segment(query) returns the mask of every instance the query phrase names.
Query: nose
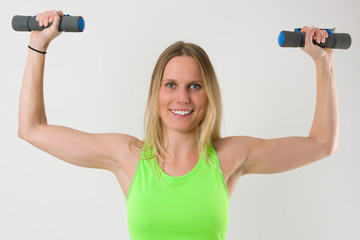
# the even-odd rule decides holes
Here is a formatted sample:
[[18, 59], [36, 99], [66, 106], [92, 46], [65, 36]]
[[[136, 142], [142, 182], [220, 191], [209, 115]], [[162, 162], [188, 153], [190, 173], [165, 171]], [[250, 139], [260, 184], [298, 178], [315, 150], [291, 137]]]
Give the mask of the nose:
[[188, 103], [192, 102], [190, 100], [190, 95], [189, 91], [185, 88], [179, 88], [179, 90], [177, 92], [177, 102], [180, 103]]

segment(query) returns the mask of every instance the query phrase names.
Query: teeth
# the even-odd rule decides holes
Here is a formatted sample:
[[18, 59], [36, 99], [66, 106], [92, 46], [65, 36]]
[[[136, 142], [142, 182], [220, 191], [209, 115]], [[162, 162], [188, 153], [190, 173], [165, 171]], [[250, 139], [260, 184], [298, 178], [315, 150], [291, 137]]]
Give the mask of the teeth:
[[172, 112], [178, 115], [187, 115], [191, 113], [193, 111], [177, 111], [171, 110]]

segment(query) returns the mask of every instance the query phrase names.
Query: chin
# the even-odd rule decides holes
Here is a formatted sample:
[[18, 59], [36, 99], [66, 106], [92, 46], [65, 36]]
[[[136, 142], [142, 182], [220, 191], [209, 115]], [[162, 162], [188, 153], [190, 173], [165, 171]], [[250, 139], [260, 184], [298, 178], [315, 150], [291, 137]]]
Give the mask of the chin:
[[171, 130], [183, 133], [196, 132], [198, 129], [198, 127], [194, 126], [183, 126], [185, 125], [181, 126], [177, 125], [175, 126], [168, 126], [167, 129], [171, 129]]

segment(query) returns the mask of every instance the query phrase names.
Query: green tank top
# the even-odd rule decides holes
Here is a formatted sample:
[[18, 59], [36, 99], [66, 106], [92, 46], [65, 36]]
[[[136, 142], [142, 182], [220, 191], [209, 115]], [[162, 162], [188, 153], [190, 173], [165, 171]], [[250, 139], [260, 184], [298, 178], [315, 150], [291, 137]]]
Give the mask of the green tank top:
[[[197, 164], [191, 171], [184, 175], [177, 177], [168, 175], [159, 168], [164, 181], [160, 180], [155, 172], [154, 157], [148, 160], [144, 159], [147, 154], [143, 149], [140, 156], [135, 173], [126, 198], [129, 234], [132, 240], [200, 240], [221, 240], [225, 239], [228, 227], [229, 207], [229, 196], [227, 188], [222, 172], [215, 168], [212, 164], [208, 163], [204, 157], [200, 157]], [[207, 148], [211, 153], [210, 158], [213, 163], [221, 169], [220, 163], [213, 145]]]

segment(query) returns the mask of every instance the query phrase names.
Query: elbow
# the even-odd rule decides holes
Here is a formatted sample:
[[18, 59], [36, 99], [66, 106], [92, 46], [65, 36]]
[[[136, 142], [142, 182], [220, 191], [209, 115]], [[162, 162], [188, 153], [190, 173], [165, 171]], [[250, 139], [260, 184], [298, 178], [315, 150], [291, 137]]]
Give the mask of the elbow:
[[25, 140], [25, 134], [22, 134], [24, 133], [18, 130], [17, 136], [21, 139]]
[[29, 135], [28, 131], [26, 132], [19, 129], [18, 130], [17, 134], [19, 138], [24, 140], [28, 141], [28, 135]]
[[337, 152], [338, 150], [338, 145], [336, 145], [331, 154], [333, 154]]
[[20, 129], [18, 129], [17, 136], [22, 139], [24, 139], [24, 135]]
[[34, 131], [39, 125], [40, 127], [39, 123], [38, 125], [19, 125], [17, 134], [19, 138], [23, 139], [24, 140], [28, 141], [30, 137], [30, 135], [34, 135], [32, 134]]
[[332, 141], [326, 140], [321, 140], [312, 138], [313, 141], [318, 144], [319, 149], [322, 149], [322, 152], [327, 156], [329, 156], [337, 152], [338, 150], [338, 140], [336, 139], [330, 140]]
[[338, 145], [337, 143], [335, 144], [330, 144], [325, 148], [326, 150], [326, 154], [330, 156], [331, 155], [337, 152], [338, 150]]

